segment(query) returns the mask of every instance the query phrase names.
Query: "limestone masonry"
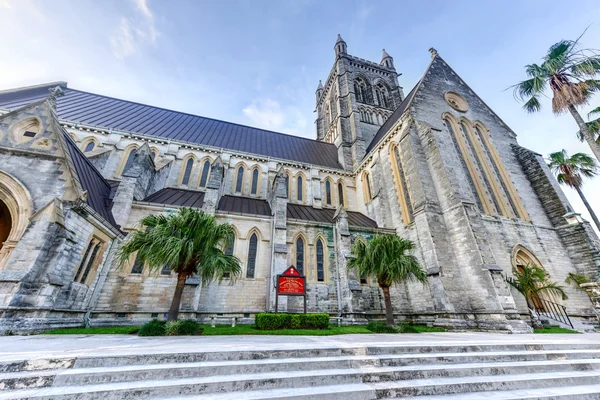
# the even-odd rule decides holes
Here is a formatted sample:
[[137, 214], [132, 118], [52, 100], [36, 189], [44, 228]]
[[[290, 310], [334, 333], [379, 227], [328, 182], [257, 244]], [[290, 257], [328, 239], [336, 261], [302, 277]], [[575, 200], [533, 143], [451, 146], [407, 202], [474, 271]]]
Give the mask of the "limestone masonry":
[[[346, 269], [353, 243], [368, 240], [376, 233], [394, 233], [416, 242], [416, 255], [428, 273], [429, 284], [403, 284], [391, 290], [397, 319], [448, 327], [517, 332], [529, 332], [527, 306], [522, 296], [507, 286], [504, 279], [520, 266], [534, 264], [544, 268], [552, 280], [562, 284], [569, 272], [583, 273], [596, 282], [600, 269], [600, 242], [588, 223], [578, 218], [539, 154], [519, 146], [514, 133], [432, 48], [432, 61], [416, 86], [405, 96], [392, 57], [384, 51], [380, 64], [349, 55], [346, 44], [339, 36], [335, 46], [335, 61], [328, 78], [319, 83], [316, 93], [316, 141], [135, 103], [71, 89], [64, 82], [0, 91], [0, 333], [30, 332], [59, 326], [139, 324], [153, 318], [164, 318], [170, 304], [176, 281], [168, 266], [153, 274], [135, 258], [120, 268], [115, 262], [115, 253], [142, 217], [155, 213], [174, 213], [181, 206], [196, 207], [236, 227], [236, 238], [229, 250], [242, 261], [242, 277], [204, 286], [197, 278], [189, 278], [182, 299], [182, 317], [229, 322], [234, 316], [242, 323], [251, 323], [256, 313], [275, 310], [275, 277], [293, 265], [307, 277], [308, 312], [325, 312], [349, 324], [384, 316], [383, 296], [375, 281]], [[565, 284], [569, 299], [545, 298], [563, 305], [575, 324], [593, 324], [595, 317], [589, 296]], [[279, 297], [279, 311], [302, 312], [302, 299]]]

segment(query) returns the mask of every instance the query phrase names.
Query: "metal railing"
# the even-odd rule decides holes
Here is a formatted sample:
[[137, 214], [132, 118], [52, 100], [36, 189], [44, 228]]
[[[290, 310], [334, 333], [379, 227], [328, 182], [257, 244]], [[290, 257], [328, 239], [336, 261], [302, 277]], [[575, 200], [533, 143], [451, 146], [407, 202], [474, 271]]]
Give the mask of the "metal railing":
[[548, 300], [543, 299], [539, 297], [534, 297], [532, 300], [535, 310], [540, 317], [545, 316], [543, 317], [549, 318], [562, 323], [568, 325], [573, 329], [573, 325], [566, 311], [566, 307], [560, 304], [555, 303]]

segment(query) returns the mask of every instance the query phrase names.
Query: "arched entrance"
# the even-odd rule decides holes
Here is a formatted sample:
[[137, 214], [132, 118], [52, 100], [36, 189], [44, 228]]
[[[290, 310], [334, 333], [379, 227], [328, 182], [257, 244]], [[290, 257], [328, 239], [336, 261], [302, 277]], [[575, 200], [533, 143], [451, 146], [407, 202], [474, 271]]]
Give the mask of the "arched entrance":
[[29, 223], [32, 211], [32, 201], [28, 191], [17, 179], [5, 172], [0, 171], [0, 268], [4, 267], [9, 256], [21, 238]]
[[7, 205], [2, 201], [0, 201], [0, 251], [3, 246], [5, 241], [7, 240], [9, 235], [12, 228], [12, 219]]
[[[524, 268], [528, 266], [534, 266], [545, 270], [542, 264], [536, 256], [532, 252], [522, 245], [518, 245], [513, 248], [512, 255], [512, 267], [519, 273], [523, 272]], [[536, 298], [532, 299], [534, 307], [539, 311], [544, 312], [545, 308], [542, 301], [539, 299], [548, 300], [556, 303], [560, 302], [551, 295], [539, 294]]]

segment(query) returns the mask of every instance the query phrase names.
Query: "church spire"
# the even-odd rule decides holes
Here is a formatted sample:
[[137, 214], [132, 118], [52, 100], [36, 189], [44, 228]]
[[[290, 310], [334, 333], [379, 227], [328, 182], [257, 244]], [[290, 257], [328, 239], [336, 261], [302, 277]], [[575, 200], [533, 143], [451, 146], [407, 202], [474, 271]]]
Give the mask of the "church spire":
[[316, 101], [318, 105], [319, 100], [322, 95], [324, 87], [323, 88], [322, 82], [323, 81], [319, 80], [319, 83], [318, 87], [316, 91]]
[[337, 40], [335, 45], [334, 47], [336, 56], [338, 56], [341, 54], [347, 54], [347, 45], [345, 41], [342, 38], [340, 34], [338, 34]]
[[385, 49], [383, 49], [382, 54], [382, 58], [380, 64], [381, 65], [387, 68], [391, 68], [390, 69], [394, 68], [393, 62], [393, 58], [387, 53]]

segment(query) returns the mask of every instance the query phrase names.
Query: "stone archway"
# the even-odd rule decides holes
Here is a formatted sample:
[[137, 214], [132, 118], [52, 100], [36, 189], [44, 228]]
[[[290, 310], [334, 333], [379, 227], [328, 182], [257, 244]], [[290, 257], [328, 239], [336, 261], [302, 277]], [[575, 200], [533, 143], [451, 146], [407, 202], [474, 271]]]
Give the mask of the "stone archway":
[[[523, 268], [532, 265], [542, 269], [546, 271], [540, 260], [528, 249], [524, 246], [519, 244], [514, 247], [512, 251], [512, 255], [511, 260], [513, 269], [519, 272], [523, 271]], [[548, 300], [560, 304], [560, 300], [555, 296], [551, 294], [538, 294], [539, 298], [543, 300]], [[537, 309], [542, 310], [544, 309], [544, 307], [539, 300], [533, 299], [534, 302]]]
[[15, 178], [5, 172], [0, 171], [0, 269], [4, 266], [9, 256], [27, 228], [32, 212], [32, 202], [31, 197], [27, 189]]

